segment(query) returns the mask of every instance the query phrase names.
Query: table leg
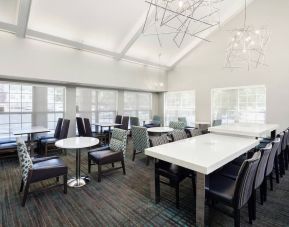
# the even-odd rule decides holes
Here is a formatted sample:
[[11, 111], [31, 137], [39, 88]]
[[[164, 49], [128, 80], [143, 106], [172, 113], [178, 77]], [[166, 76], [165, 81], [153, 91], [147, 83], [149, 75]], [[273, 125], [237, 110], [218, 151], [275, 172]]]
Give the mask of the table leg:
[[109, 139], [108, 143], [110, 143], [111, 135], [111, 127], [110, 125], [108, 130], [109, 134]]
[[272, 130], [274, 131], [271, 131], [271, 139], [275, 139], [276, 137], [276, 130]]
[[196, 226], [201, 227], [205, 226], [205, 175], [197, 172], [196, 175], [196, 220]]
[[81, 177], [80, 172], [80, 168], [81, 154], [80, 149], [76, 149], [76, 177], [69, 180], [68, 183], [67, 183], [69, 187], [81, 187], [85, 185], [86, 185], [86, 177]]
[[149, 179], [150, 185], [150, 197], [152, 200], [152, 201], [156, 202], [156, 196], [155, 191], [156, 193], [155, 186], [155, 164], [156, 160], [154, 158], [153, 161], [153, 167], [150, 174], [150, 181]]

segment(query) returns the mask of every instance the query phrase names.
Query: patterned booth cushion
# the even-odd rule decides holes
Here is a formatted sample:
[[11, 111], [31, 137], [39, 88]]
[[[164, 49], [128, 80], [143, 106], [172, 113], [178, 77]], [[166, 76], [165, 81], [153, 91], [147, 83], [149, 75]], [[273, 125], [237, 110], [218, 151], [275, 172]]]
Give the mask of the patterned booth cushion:
[[133, 145], [135, 150], [137, 151], [144, 152], [144, 150], [150, 146], [149, 142], [149, 138], [147, 130], [145, 127], [135, 126], [133, 126], [131, 130], [132, 134]]
[[150, 137], [150, 143], [151, 147], [157, 146], [168, 143], [169, 141], [167, 135], [162, 135], [160, 136]]
[[109, 146], [112, 151], [118, 152], [122, 151], [125, 156], [126, 149], [127, 139], [127, 131], [122, 129], [114, 128], [112, 132], [112, 135]]
[[183, 130], [175, 130], [171, 132], [171, 134], [173, 141], [177, 141], [179, 140], [186, 139], [187, 137], [187, 135], [185, 131]]
[[186, 126], [184, 122], [177, 121], [175, 122], [171, 121], [169, 124], [169, 127], [174, 129], [181, 130], [185, 128]]
[[22, 179], [24, 183], [25, 184], [26, 184], [28, 176], [29, 171], [32, 167], [33, 166], [32, 161], [29, 154], [28, 153], [26, 145], [23, 141], [17, 141], [17, 151], [20, 164], [22, 173]]

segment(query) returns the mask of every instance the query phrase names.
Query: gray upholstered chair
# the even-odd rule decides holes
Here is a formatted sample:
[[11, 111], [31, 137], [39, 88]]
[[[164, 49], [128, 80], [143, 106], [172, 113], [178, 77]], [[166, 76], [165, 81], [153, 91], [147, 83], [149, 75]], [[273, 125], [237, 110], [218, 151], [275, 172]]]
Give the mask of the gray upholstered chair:
[[31, 159], [29, 154], [27, 150], [26, 144], [21, 140], [17, 140], [17, 152], [21, 169], [21, 180], [20, 193], [24, 188], [24, 193], [22, 202], [22, 206], [25, 206], [26, 201], [29, 191], [30, 184], [51, 178], [56, 178], [58, 182], [60, 176], [63, 176], [64, 193], [67, 194], [67, 175], [68, 169], [62, 160], [55, 156], [41, 158], [37, 158]]
[[147, 128], [156, 127], [160, 127], [161, 125], [161, 117], [157, 115], [154, 115], [152, 121], [148, 124], [143, 125]]
[[214, 120], [213, 121], [212, 126], [218, 126], [222, 124], [222, 120], [218, 119]]
[[169, 133], [169, 135], [172, 139], [172, 142], [188, 138], [187, 136], [187, 132], [186, 134], [185, 130], [173, 130], [173, 131]]
[[138, 117], [130, 117], [130, 124], [131, 128], [133, 126], [140, 126], [139, 119]]
[[108, 147], [104, 147], [90, 150], [88, 153], [88, 171], [90, 174], [91, 170], [91, 165], [98, 165], [98, 182], [100, 182], [101, 181], [102, 165], [108, 164], [112, 164], [113, 169], [114, 167], [114, 163], [117, 162], [121, 162], [122, 167], [116, 168], [115, 169], [123, 168], [123, 172], [124, 176], [126, 174], [125, 170], [125, 166], [124, 159], [126, 150], [127, 140], [127, 132], [128, 131], [116, 128], [112, 130], [112, 136]]
[[185, 125], [185, 127], [189, 126], [187, 125], [187, 121], [186, 117], [178, 117], [178, 120], [179, 122], [183, 122]]
[[[234, 210], [234, 227], [240, 227], [240, 209], [247, 204], [251, 197], [254, 186], [254, 182], [258, 166], [261, 156], [261, 152], [259, 151], [254, 154], [252, 158], [244, 161], [241, 167], [236, 180], [234, 180], [217, 173], [210, 175], [209, 181], [206, 181], [206, 194], [207, 198], [213, 201], [217, 201], [221, 202], [226, 205], [232, 207]], [[249, 222], [252, 222], [253, 216], [252, 206], [248, 206], [249, 216]]]
[[[135, 158], [135, 155], [143, 152], [146, 148], [150, 147], [149, 140], [149, 136], [146, 127], [137, 126], [133, 126], [131, 129], [133, 144], [133, 155], [132, 159], [134, 162]], [[147, 159], [147, 165], [149, 161], [149, 160], [148, 156]]]
[[188, 137], [193, 137], [197, 136], [202, 135], [202, 130], [194, 128], [189, 128], [185, 129], [186, 132]]
[[183, 130], [186, 126], [184, 122], [176, 121], [173, 121], [169, 122], [169, 127], [177, 130]]

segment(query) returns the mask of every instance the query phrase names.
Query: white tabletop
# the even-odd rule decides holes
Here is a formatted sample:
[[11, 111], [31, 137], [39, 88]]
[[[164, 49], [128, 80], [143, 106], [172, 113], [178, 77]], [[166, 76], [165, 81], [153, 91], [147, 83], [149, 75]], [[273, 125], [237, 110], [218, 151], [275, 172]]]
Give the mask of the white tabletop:
[[120, 126], [123, 124], [113, 123], [96, 123], [92, 125], [94, 125], [104, 127], [109, 127]]
[[272, 131], [273, 131], [279, 128], [277, 124], [265, 124], [247, 123], [240, 123], [236, 124], [227, 124], [211, 127], [208, 128], [208, 131], [215, 133], [229, 134], [234, 135], [238, 135], [252, 137], [260, 137], [265, 136]]
[[55, 145], [57, 147], [67, 149], [75, 149], [86, 148], [94, 146], [98, 144], [99, 143], [99, 139], [91, 137], [70, 137], [72, 138], [63, 139], [56, 142]]
[[209, 174], [233, 160], [258, 145], [259, 141], [255, 139], [246, 138], [214, 134], [206, 134], [204, 135], [198, 136], [162, 145], [154, 147], [148, 148], [145, 150], [145, 154], [152, 157], [162, 160], [205, 174]]
[[40, 126], [34, 126], [28, 129], [19, 130], [12, 133], [15, 135], [31, 134], [38, 133], [50, 132], [50, 130], [44, 127]]
[[159, 133], [165, 133], [173, 131], [175, 129], [168, 127], [151, 127], [153, 128], [148, 128], [147, 130], [148, 132]]

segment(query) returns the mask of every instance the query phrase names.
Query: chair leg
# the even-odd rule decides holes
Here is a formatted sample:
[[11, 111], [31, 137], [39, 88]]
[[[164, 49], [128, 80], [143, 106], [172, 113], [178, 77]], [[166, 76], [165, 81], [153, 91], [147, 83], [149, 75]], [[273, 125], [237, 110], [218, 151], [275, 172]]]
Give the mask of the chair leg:
[[[263, 182], [260, 187], [260, 204], [263, 205], [263, 204], [264, 200], [263, 202], [264, 196], [264, 185], [263, 184], [265, 183]], [[267, 179], [265, 177], [264, 181]]]
[[132, 161], [134, 161], [135, 160], [136, 150], [134, 148], [133, 153], [133, 154]]
[[279, 178], [279, 169], [278, 158], [276, 155], [274, 162], [275, 171], [276, 179], [276, 183], [280, 184], [278, 183], [280, 183]]
[[240, 227], [240, 209], [236, 208], [234, 208], [234, 226], [236, 227]]
[[256, 191], [254, 188], [251, 199], [252, 201], [251, 200], [252, 210], [252, 219], [255, 220], [256, 220]]
[[149, 165], [150, 161], [149, 155], [148, 157], [147, 155], [146, 163], [147, 167]]
[[65, 174], [64, 176], [63, 174], [63, 178], [64, 190], [64, 194], [67, 194], [67, 174]]
[[123, 174], [126, 175], [125, 165], [124, 160], [121, 161], [123, 172]]
[[24, 207], [27, 199], [27, 197], [29, 190], [29, 182], [26, 182], [25, 189], [24, 188], [24, 193], [22, 202], [22, 206]]
[[48, 147], [46, 142], [45, 144], [45, 156], [49, 155], [48, 154]]
[[22, 178], [21, 183], [19, 193], [23, 191], [24, 183], [23, 179]]
[[88, 158], [88, 173], [91, 173], [91, 160], [92, 159]]
[[56, 177], [56, 182], [59, 182], [59, 177]]
[[194, 196], [196, 196], [196, 185], [195, 178], [196, 177], [192, 176], [192, 184]]
[[160, 202], [160, 176], [157, 174], [155, 174], [155, 202], [158, 203]]
[[263, 199], [265, 203], [267, 199], [267, 177], [265, 177], [264, 182], [264, 196]]
[[248, 204], [248, 209], [249, 223], [252, 224], [253, 217], [253, 213], [252, 200], [252, 196], [249, 200], [247, 206]]
[[112, 168], [114, 168], [114, 163], [112, 163]]
[[98, 168], [98, 182], [101, 182], [101, 166], [99, 163]]
[[179, 183], [176, 183], [175, 188], [176, 192], [175, 190], [176, 194], [176, 208], [179, 209]]
[[271, 172], [270, 177], [270, 190], [273, 191], [273, 176]]

